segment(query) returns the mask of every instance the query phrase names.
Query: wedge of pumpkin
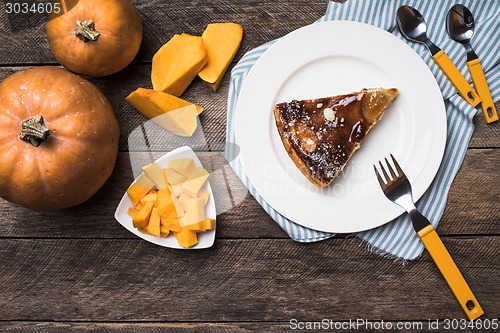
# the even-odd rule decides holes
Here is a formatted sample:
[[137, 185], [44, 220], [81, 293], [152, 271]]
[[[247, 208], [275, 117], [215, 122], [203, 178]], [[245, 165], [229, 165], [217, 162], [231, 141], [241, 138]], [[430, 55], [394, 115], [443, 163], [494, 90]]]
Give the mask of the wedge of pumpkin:
[[228, 68], [236, 54], [240, 46], [243, 35], [243, 29], [241, 25], [233, 23], [214, 23], [208, 25], [203, 33], [202, 37], [207, 53], [207, 63], [198, 74], [205, 84], [211, 88], [215, 92], [216, 92]]
[[207, 62], [207, 55], [204, 43], [202, 37], [193, 36], [186, 34], [176, 34], [172, 39], [160, 48], [154, 56], [152, 62], [151, 80], [153, 85], [154, 90], [165, 92], [175, 96], [180, 96], [186, 89], [199, 72]]

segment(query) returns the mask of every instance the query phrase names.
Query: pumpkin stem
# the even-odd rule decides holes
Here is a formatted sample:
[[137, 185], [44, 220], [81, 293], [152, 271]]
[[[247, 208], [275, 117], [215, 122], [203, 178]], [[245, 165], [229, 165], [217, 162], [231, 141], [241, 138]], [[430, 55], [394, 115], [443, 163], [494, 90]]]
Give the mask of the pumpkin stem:
[[44, 121], [42, 115], [38, 115], [25, 120], [22, 123], [22, 129], [18, 139], [22, 139], [21, 140], [29, 143], [35, 147], [38, 147], [50, 134], [50, 130], [45, 126]]
[[85, 43], [89, 41], [96, 41], [100, 35], [95, 29], [95, 25], [93, 20], [77, 20], [76, 24], [76, 28], [74, 34], [81, 40]]

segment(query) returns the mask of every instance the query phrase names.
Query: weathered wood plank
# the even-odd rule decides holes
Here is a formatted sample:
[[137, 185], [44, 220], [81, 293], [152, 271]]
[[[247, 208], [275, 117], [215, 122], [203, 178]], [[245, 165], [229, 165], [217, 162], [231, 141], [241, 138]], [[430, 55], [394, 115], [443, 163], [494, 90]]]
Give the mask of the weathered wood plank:
[[[493, 123], [487, 124], [485, 120], [481, 110], [474, 118], [475, 131], [472, 137], [470, 142], [469, 147], [493, 147], [500, 148], [500, 120]], [[500, 101], [496, 101], [495, 106], [497, 112], [500, 111]]]
[[[135, 238], [135, 236], [124, 229], [114, 218], [114, 212], [123, 194], [133, 179], [131, 159], [136, 170], [142, 166], [161, 156], [161, 152], [149, 155], [149, 153], [120, 153], [115, 171], [105, 187], [86, 203], [77, 207], [53, 212], [40, 212], [28, 210], [0, 199], [0, 223], [1, 237], [46, 237], [69, 238]], [[500, 192], [496, 178], [498, 149], [469, 150], [463, 165], [452, 186], [446, 209], [437, 231], [442, 235], [479, 234], [500, 234], [500, 209], [497, 204]], [[287, 238], [287, 236], [250, 195], [224, 159], [223, 152], [201, 152], [197, 153], [203, 164], [211, 173], [211, 181], [217, 206], [218, 216], [217, 238]]]
[[[327, 318], [346, 320], [354, 318], [369, 318], [373, 320], [410, 320], [434, 318], [465, 318], [463, 311], [427, 253], [420, 259], [405, 265], [371, 254], [355, 242], [344, 239], [334, 239], [312, 244], [302, 244], [287, 240], [217, 240], [212, 248], [201, 251], [190, 251], [166, 249], [138, 240], [100, 240], [4, 239], [0, 244], [2, 263], [0, 267], [0, 304], [2, 320], [31, 321], [178, 321], [182, 322], [259, 321], [320, 320]], [[499, 277], [497, 272], [500, 237], [496, 236], [444, 238], [445, 244], [486, 313], [485, 318], [498, 318], [500, 311], [498, 307]]]
[[[437, 331], [450, 331], [451, 322], [439, 321], [436, 328], [435, 324], [436, 320], [388, 321], [371, 321], [365, 317], [363, 322], [357, 322], [355, 318], [351, 322], [347, 321], [342, 322], [327, 318], [323, 321], [314, 323], [308, 322], [297, 323], [293, 322], [225, 322], [219, 323], [209, 322], [205, 323], [159, 322], [124, 323], [120, 322], [105, 323], [97, 322], [21, 322], [17, 321], [9, 322], [0, 322], [0, 332], [10, 333], [21, 332], [52, 332], [56, 333], [63, 332], [137, 332], [141, 333], [162, 332], [245, 332], [289, 332], [293, 330], [313, 330], [305, 327], [316, 327], [315, 331], [321, 330], [331, 332], [336, 332], [340, 331], [348, 333], [355, 332], [369, 332], [373, 333], [390, 332], [403, 332], [433, 333]], [[490, 329], [476, 329], [481, 332], [498, 332], [491, 328], [491, 320], [487, 319]], [[480, 325], [476, 322], [477, 327], [484, 327], [483, 321]], [[381, 327], [379, 330], [373, 327]]]
[[500, 234], [500, 209], [498, 205], [500, 198], [500, 189], [499, 182], [496, 178], [494, 170], [498, 168], [499, 158], [499, 149], [489, 149], [471, 150], [469, 149], [462, 165], [451, 187], [447, 201], [447, 205], [438, 227], [439, 234], [469, 234], [472, 229], [479, 233], [485, 233]]
[[[233, 22], [241, 24], [244, 29], [244, 38], [236, 59], [252, 48], [285, 35], [290, 32], [304, 26], [312, 23], [324, 15], [328, 2], [327, 0], [313, 0], [309, 1], [295, 0], [281, 2], [246, 0], [233, 1], [229, 0], [181, 1], [159, 1], [138, 0], [133, 1], [140, 14], [144, 28], [142, 44], [134, 63], [149, 63], [156, 51], [176, 33], [186, 33], [194, 35], [201, 35], [207, 24], [215, 22]], [[46, 38], [45, 27], [47, 14], [43, 13], [15, 14], [6, 14], [4, 4], [0, 3], [0, 28], [0, 65], [31, 64], [40, 64], [57, 63], [51, 52]], [[40, 1], [26, 0], [25, 3], [35, 3]]]

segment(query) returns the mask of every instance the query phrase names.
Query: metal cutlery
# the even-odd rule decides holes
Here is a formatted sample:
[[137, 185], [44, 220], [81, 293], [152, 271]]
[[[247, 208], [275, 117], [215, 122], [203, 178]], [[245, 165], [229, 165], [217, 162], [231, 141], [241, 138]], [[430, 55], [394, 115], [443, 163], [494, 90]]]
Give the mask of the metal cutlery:
[[446, 21], [446, 30], [451, 39], [459, 43], [463, 44], [466, 50], [467, 58], [467, 65], [475, 87], [479, 96], [480, 96], [483, 114], [487, 123], [490, 123], [498, 120], [498, 115], [487, 84], [481, 64], [476, 54], [471, 47], [470, 42], [474, 32], [474, 19], [471, 12], [464, 5], [456, 4], [448, 11]]
[[427, 27], [423, 17], [415, 8], [408, 6], [401, 6], [397, 11], [396, 21], [400, 30], [405, 37], [411, 41], [425, 44], [431, 53], [433, 59], [463, 98], [471, 105], [475, 107], [481, 100], [479, 96], [465, 79], [443, 50], [438, 47], [429, 40], [426, 34]]
[[468, 285], [445, 247], [434, 229], [426, 217], [421, 214], [415, 206], [412, 196], [412, 192], [410, 183], [399, 165], [391, 153], [391, 157], [394, 167], [392, 167], [386, 157], [385, 161], [387, 166], [385, 167], [379, 162], [381, 171], [383, 176], [379, 173], [376, 166], [373, 166], [378, 180], [385, 196], [390, 200], [399, 205], [407, 211], [410, 216], [413, 226], [419, 237], [431, 255], [434, 261], [449, 285], [466, 314], [470, 320], [476, 319], [484, 313], [482, 309]]

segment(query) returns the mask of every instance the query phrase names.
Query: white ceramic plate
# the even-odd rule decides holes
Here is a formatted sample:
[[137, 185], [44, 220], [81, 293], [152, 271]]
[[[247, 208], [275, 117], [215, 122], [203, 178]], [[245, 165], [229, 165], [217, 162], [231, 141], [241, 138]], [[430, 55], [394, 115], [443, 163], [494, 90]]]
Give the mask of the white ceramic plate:
[[[431, 183], [440, 165], [445, 148], [447, 127], [444, 103], [436, 80], [422, 59], [405, 43], [386, 31], [363, 23], [343, 21], [336, 21], [315, 24], [296, 30], [278, 41], [267, 50], [249, 72], [240, 93], [236, 111], [236, 142], [241, 148], [241, 159], [246, 173], [252, 184], [265, 201], [285, 217], [303, 226], [322, 231], [346, 233], [367, 230], [388, 222], [400, 215], [403, 210], [385, 198], [375, 177], [372, 165], [392, 153], [402, 167], [412, 184], [414, 199], [418, 200]], [[398, 88], [400, 93], [383, 118], [371, 131], [339, 177], [329, 186], [321, 190], [317, 188], [305, 178], [286, 153], [277, 130], [272, 110], [275, 103], [337, 95], [377, 87]]]
[[[125, 228], [137, 236], [150, 242], [161, 246], [179, 249], [201, 249], [210, 247], [214, 244], [216, 229], [205, 232], [198, 233], [198, 243], [192, 247], [188, 248], [181, 247], [178, 243], [172, 232], [166, 238], [162, 238], [141, 233], [137, 229], [133, 227], [132, 219], [127, 213], [128, 208], [133, 206], [129, 196], [125, 192], [115, 212], [115, 219]], [[154, 162], [161, 168], [168, 168], [168, 161], [173, 159], [184, 158], [192, 158], [196, 166], [203, 167], [194, 151], [190, 148], [186, 146], [176, 149], [166, 154]], [[205, 206], [205, 214], [206, 218], [216, 219], [216, 209], [212, 189], [208, 180], [205, 185], [210, 194], [209, 200]]]

